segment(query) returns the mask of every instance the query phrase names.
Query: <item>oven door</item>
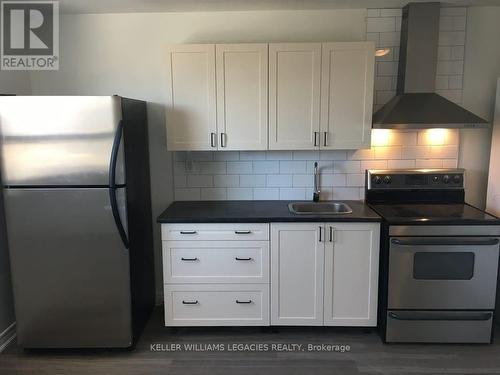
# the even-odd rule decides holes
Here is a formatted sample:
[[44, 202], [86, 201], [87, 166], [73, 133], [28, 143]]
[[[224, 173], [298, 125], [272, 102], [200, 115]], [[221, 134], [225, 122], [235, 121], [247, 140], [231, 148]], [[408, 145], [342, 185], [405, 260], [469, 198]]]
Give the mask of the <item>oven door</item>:
[[496, 289], [499, 252], [499, 239], [488, 237], [394, 237], [390, 239], [389, 266], [388, 309], [417, 309], [421, 310], [448, 309], [472, 310], [477, 309], [494, 309]]

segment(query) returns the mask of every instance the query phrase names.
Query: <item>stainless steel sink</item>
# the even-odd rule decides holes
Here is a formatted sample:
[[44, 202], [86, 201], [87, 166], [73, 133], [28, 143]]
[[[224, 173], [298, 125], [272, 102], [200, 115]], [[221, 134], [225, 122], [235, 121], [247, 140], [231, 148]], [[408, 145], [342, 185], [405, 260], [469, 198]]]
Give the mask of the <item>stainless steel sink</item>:
[[341, 202], [293, 202], [288, 205], [289, 211], [292, 213], [302, 215], [312, 214], [316, 215], [321, 214], [347, 214], [352, 213], [351, 207], [345, 203]]

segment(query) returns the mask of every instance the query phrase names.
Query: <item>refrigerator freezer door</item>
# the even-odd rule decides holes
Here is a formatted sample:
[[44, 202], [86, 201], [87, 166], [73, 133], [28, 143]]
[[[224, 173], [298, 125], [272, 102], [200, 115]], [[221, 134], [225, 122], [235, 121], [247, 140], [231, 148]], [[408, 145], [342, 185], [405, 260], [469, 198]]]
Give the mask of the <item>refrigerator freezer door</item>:
[[[21, 347], [29, 348], [127, 347], [131, 345], [132, 337], [129, 255], [118, 232], [111, 210], [108, 188], [74, 189], [6, 189], [4, 195], [16, 314], [18, 343]], [[124, 215], [125, 191], [121, 188], [117, 193], [122, 219]]]
[[[71, 186], [108, 185], [109, 181], [108, 173], [112, 147], [118, 125], [121, 119], [121, 97], [44, 96], [6, 96], [0, 98], [0, 126], [2, 138], [3, 184], [7, 185], [50, 186], [54, 185]], [[121, 149], [118, 156], [116, 179], [117, 184], [124, 184], [123, 150]]]

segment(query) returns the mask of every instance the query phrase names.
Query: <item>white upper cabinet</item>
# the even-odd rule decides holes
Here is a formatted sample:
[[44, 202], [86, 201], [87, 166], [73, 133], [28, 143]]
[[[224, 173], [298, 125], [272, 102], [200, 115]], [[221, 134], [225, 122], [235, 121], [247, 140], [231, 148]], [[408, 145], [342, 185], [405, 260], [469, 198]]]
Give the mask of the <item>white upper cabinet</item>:
[[289, 223], [271, 224], [271, 323], [275, 325], [323, 325], [323, 278], [324, 246], [321, 239], [322, 223]]
[[345, 43], [319, 43], [225, 44], [181, 45], [169, 46], [167, 50], [167, 141], [169, 151], [224, 150], [303, 150], [326, 149], [357, 149], [370, 147], [374, 80], [374, 44], [370, 42], [349, 42]]
[[371, 141], [372, 114], [374, 82], [374, 44], [370, 42], [355, 42], [351, 43], [325, 43], [322, 47], [322, 77], [321, 100], [321, 149], [350, 149], [369, 148]]
[[217, 93], [217, 125], [219, 136], [219, 149], [226, 150], [266, 150], [268, 146], [268, 44], [221, 44], [216, 46], [216, 71]]
[[[207, 44], [188, 44], [184, 45], [172, 45], [167, 48], [167, 81], [168, 79], [166, 116], [167, 132], [167, 146], [169, 151], [184, 150], [211, 150], [216, 149], [215, 145], [216, 125], [216, 96], [215, 73], [215, 46]], [[211, 136], [213, 139], [211, 146]]]
[[339, 326], [377, 326], [377, 311], [380, 225], [376, 223], [330, 223], [325, 226], [326, 235], [325, 250], [324, 321], [324, 325]]
[[321, 53], [321, 43], [274, 43], [269, 45], [269, 150], [309, 150], [315, 148], [319, 145], [320, 118]]

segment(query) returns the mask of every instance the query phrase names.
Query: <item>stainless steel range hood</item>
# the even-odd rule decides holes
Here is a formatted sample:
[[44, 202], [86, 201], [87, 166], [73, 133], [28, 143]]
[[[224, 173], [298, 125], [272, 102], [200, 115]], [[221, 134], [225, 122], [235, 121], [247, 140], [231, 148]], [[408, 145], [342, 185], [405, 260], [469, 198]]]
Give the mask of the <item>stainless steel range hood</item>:
[[400, 57], [398, 70], [397, 95], [373, 115], [373, 128], [396, 129], [454, 128], [488, 127], [487, 121], [434, 92], [437, 63], [439, 27], [440, 3], [435, 2], [429, 3], [411, 3], [404, 7], [401, 30], [401, 38]]

